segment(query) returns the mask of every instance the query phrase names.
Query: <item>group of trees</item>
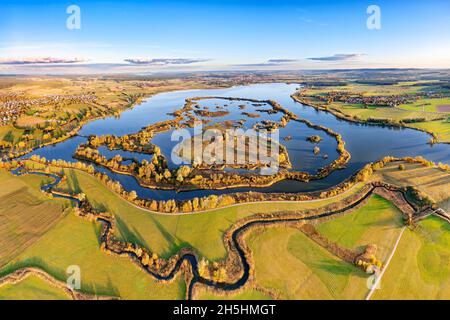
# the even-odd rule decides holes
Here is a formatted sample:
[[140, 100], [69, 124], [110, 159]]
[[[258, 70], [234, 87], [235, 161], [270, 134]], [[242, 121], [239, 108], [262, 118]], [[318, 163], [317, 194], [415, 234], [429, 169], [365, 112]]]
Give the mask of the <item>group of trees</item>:
[[[175, 213], [182, 212], [186, 213], [198, 211], [209, 210], [226, 206], [236, 203], [235, 197], [228, 195], [209, 195], [211, 196], [202, 197], [200, 198], [196, 197], [190, 200], [177, 201], [173, 199], [167, 200], [149, 200], [136, 198], [132, 201], [136, 204], [140, 206], [148, 209], [154, 211], [169, 213]], [[131, 201], [128, 194], [127, 200]]]
[[91, 174], [95, 174], [95, 168], [91, 165], [81, 162], [69, 162], [61, 159], [55, 160], [57, 159], [51, 159], [53, 160], [49, 161], [44, 157], [40, 157], [39, 155], [31, 155], [30, 160], [46, 165], [50, 165], [54, 167], [67, 168], [71, 168], [81, 170]]
[[204, 258], [203, 258], [198, 262], [198, 267], [199, 275], [204, 278], [209, 279], [217, 283], [222, 283], [226, 281], [227, 277], [226, 269], [224, 265], [219, 264], [218, 262], [214, 262], [210, 263], [209, 261]]
[[147, 267], [151, 267], [157, 270], [158, 270], [161, 264], [161, 260], [156, 253], [150, 253], [143, 249], [138, 245], [133, 244], [129, 242], [128, 242], [123, 245], [124, 248], [121, 250], [128, 252], [134, 253], [139, 259], [143, 265]]
[[156, 149], [160, 149], [158, 147], [150, 143], [150, 141], [153, 136], [153, 132], [146, 130], [142, 130], [136, 134], [128, 135], [120, 136], [120, 137], [112, 135], [94, 136], [90, 136], [88, 141], [88, 145], [93, 148], [97, 148], [103, 145], [107, 146], [111, 150], [115, 150], [119, 149], [127, 151], [143, 153], [152, 154], [156, 152], [155, 148]]
[[364, 252], [355, 259], [355, 264], [362, 269], [367, 272], [371, 273], [375, 272], [375, 267], [379, 270], [381, 270], [382, 266], [382, 262], [376, 257], [377, 247], [376, 245], [372, 244], [371, 244], [366, 247]]
[[[43, 157], [34, 154], [30, 159], [40, 163], [57, 167], [78, 169], [93, 175], [101, 181], [105, 186], [125, 199], [141, 207], [156, 211], [168, 213], [187, 212], [207, 210], [218, 208], [238, 203], [261, 201], [279, 200], [302, 201], [320, 198], [325, 198], [339, 194], [352, 187], [355, 183], [368, 181], [374, 170], [382, 169], [389, 162], [402, 160], [411, 163], [419, 163], [426, 166], [434, 166], [434, 163], [428, 161], [421, 157], [413, 158], [409, 157], [400, 159], [392, 157], [386, 157], [375, 163], [368, 164], [350, 179], [344, 182], [335, 188], [318, 193], [306, 194], [269, 194], [253, 192], [238, 193], [223, 195], [211, 195], [206, 197], [196, 198], [189, 200], [165, 200], [141, 199], [134, 190], [128, 192], [121, 186], [120, 182], [112, 180], [107, 174], [96, 171], [93, 166], [80, 162], [73, 163], [62, 160], [53, 160], [49, 162]], [[170, 178], [177, 179], [186, 178], [190, 176], [191, 172], [191, 168], [186, 166], [180, 166]], [[428, 205], [431, 203], [427, 197], [413, 188], [408, 190], [410, 195], [423, 205]], [[18, 161], [12, 161], [8, 162], [0, 162], [0, 168], [10, 169], [18, 166]], [[449, 170], [448, 165], [441, 165], [443, 170]]]
[[0, 168], [3, 169], [10, 170], [17, 167], [19, 164], [16, 160], [10, 161], [1, 161], [0, 159]]
[[80, 125], [73, 124], [69, 124], [66, 126], [60, 127], [55, 130], [54, 131], [40, 134], [34, 133], [36, 134], [31, 133], [35, 130], [28, 131], [29, 133], [24, 134], [16, 141], [4, 141], [0, 142], [0, 149], [8, 150], [8, 156], [10, 159], [24, 155], [32, 151], [33, 149], [42, 147], [46, 145], [58, 143], [65, 140], [70, 137], [74, 136], [78, 132]]

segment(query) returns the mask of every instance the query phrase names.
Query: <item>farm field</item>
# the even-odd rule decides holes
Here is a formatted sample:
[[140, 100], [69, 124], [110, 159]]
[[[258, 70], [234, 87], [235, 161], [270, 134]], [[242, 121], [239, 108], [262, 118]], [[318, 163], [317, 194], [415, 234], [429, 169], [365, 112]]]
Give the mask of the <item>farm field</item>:
[[250, 236], [248, 242], [253, 253], [256, 280], [259, 285], [267, 289], [275, 290], [282, 299], [362, 299], [367, 290], [366, 284], [367, 274], [350, 264], [341, 260], [317, 244], [296, 228], [274, 227], [266, 229], [263, 233]]
[[[372, 2], [352, 0], [244, 1], [54, 1], [4, 1], [0, 1], [0, 240], [0, 300], [74, 300], [108, 304], [107, 308], [96, 308], [102, 315], [129, 300], [145, 300], [145, 308], [129, 308], [141, 318], [164, 314], [166, 319], [255, 318], [301, 318], [308, 300], [314, 314], [322, 313], [317, 301], [334, 314], [357, 315], [345, 300], [359, 300], [380, 317], [383, 311], [368, 300], [450, 300], [450, 1], [397, 0]], [[22, 311], [8, 301], [14, 315]]]
[[448, 222], [435, 217], [429, 217], [419, 223], [415, 230], [406, 230], [402, 238], [396, 253], [389, 266], [381, 282], [381, 288], [375, 292], [371, 299], [435, 299], [444, 300], [450, 298], [450, 228]]
[[447, 118], [447, 120], [438, 121], [432, 121], [421, 123], [416, 123], [410, 124], [411, 127], [416, 128], [422, 130], [430, 131], [435, 133], [440, 141], [448, 143], [450, 142], [450, 122]]
[[271, 299], [270, 295], [261, 292], [255, 289], [247, 289], [242, 292], [224, 295], [219, 295], [208, 291], [204, 289], [198, 289], [197, 296], [196, 294], [196, 299], [201, 300], [269, 300]]
[[69, 201], [59, 199], [55, 200], [50, 199], [40, 192], [39, 188], [42, 178], [33, 176], [16, 177], [6, 172], [0, 171], [0, 181], [3, 186], [0, 190], [0, 267], [26, 249], [37, 241], [56, 224], [57, 224], [67, 211], [64, 209], [70, 206]]
[[448, 173], [436, 168], [430, 168], [417, 164], [411, 164], [404, 162], [403, 163], [405, 170], [398, 170], [399, 163], [389, 163], [384, 168], [376, 170], [371, 180], [380, 180], [403, 187], [406, 186], [415, 186], [430, 197], [446, 210], [450, 209], [449, 205], [450, 193], [450, 176]]
[[[353, 266], [341, 260], [314, 242], [296, 228], [273, 227], [250, 235], [248, 241], [252, 250], [255, 263], [256, 282], [259, 286], [278, 292], [282, 299], [364, 299], [368, 291], [366, 284], [368, 275]], [[381, 290], [376, 290], [373, 299], [448, 299], [450, 287], [450, 277], [448, 245], [450, 244], [449, 225], [444, 220], [433, 217], [429, 217], [419, 223], [418, 227], [413, 230], [407, 229], [381, 283]], [[377, 257], [385, 263], [401, 231], [401, 216], [398, 210], [388, 201], [378, 196], [373, 196], [367, 204], [357, 210], [318, 224], [316, 228], [321, 234], [340, 246], [355, 249], [370, 244], [376, 244], [378, 248]]]
[[70, 213], [41, 238], [39, 242], [31, 246], [0, 269], [0, 274], [4, 275], [22, 267], [38, 267], [58, 279], [63, 281], [67, 278], [66, 270], [69, 266], [76, 265], [80, 267], [81, 273], [81, 291], [85, 293], [117, 297], [118, 296], [124, 299], [183, 299], [185, 294], [184, 279], [177, 278], [171, 283], [158, 283], [151, 277], [125, 257], [110, 256], [101, 251], [98, 238], [99, 234], [99, 225], [82, 219]]
[[0, 287], [0, 300], [68, 300], [72, 298], [60, 289], [55, 287], [38, 277], [33, 275], [32, 274], [18, 283], [14, 284], [15, 285], [7, 284]]
[[155, 81], [149, 86], [139, 81], [102, 79], [91, 76], [90, 80], [75, 78], [43, 78], [36, 78], [0, 79], [1, 94], [6, 96], [11, 95], [10, 102], [17, 102], [18, 108], [24, 108], [18, 117], [0, 125], [0, 142], [12, 143], [12, 150], [23, 151], [57, 139], [64, 138], [67, 133], [71, 132], [81, 124], [93, 119], [109, 116], [117, 116], [123, 111], [138, 103], [144, 98], [158, 93], [177, 90], [202, 88], [209, 85], [194, 80], [190, 81], [182, 81], [178, 79], [171, 79], [160, 81]]
[[388, 85], [364, 84], [348, 81], [343, 85], [333, 85], [333, 84], [321, 87], [312, 85], [310, 89], [316, 94], [320, 95], [332, 91], [340, 91], [368, 95], [368, 96], [383, 95], [410, 94], [418, 93], [420, 91], [426, 89], [427, 81], [420, 81], [410, 82], [406, 81], [394, 84]]
[[401, 82], [396, 84], [386, 85], [369, 85], [347, 82], [346, 85], [318, 87], [311, 86], [302, 89], [302, 94], [307, 97], [314, 103], [325, 106], [339, 116], [339, 112], [352, 118], [364, 121], [374, 119], [394, 122], [407, 121], [406, 126], [434, 133], [439, 142], [450, 143], [450, 124], [448, 120], [448, 114], [450, 106], [450, 98], [446, 97], [438, 98], [433, 97], [429, 98], [421, 97], [410, 103], [403, 103], [395, 107], [380, 105], [357, 103], [338, 101], [330, 101], [326, 102], [317, 98], [325, 97], [329, 94], [341, 93], [351, 95], [359, 95], [366, 98], [382, 96], [381, 97], [391, 97], [393, 101], [395, 98], [410, 95], [416, 95], [420, 97], [426, 93], [433, 89], [438, 92], [448, 93], [448, 89], [441, 88], [437, 85], [434, 87], [429, 87], [429, 82], [425, 81], [418, 81], [414, 82]]
[[[184, 280], [180, 279], [170, 284], [158, 284], [131, 263], [128, 259], [109, 256], [99, 250], [98, 237], [98, 225], [81, 219], [71, 214], [67, 214], [56, 223], [38, 242], [28, 248], [0, 270], [0, 274], [7, 274], [16, 269], [29, 266], [39, 267], [57, 278], [64, 279], [65, 268], [69, 265], [78, 264], [84, 272], [82, 278], [82, 292], [139, 299], [156, 297], [177, 298], [183, 297], [185, 288]], [[278, 298], [293, 299], [363, 299], [367, 291], [366, 281], [368, 276], [364, 272], [342, 260], [320, 246], [296, 228], [270, 227], [261, 232], [256, 232], [249, 235], [247, 240], [252, 251], [255, 264], [256, 284], [277, 294]], [[389, 253], [400, 229], [401, 214], [389, 202], [375, 195], [362, 207], [354, 211], [317, 224], [316, 228], [323, 236], [343, 247], [357, 249], [369, 244], [378, 244], [378, 256], [383, 262]], [[7, 297], [28, 297], [21, 288], [37, 288], [29, 298], [59, 298], [61, 293], [50, 291], [46, 282], [30, 277], [15, 286], [5, 286], [1, 288]], [[272, 296], [253, 289], [248, 289], [243, 292], [226, 296], [218, 296], [211, 292], [199, 290], [197, 299], [266, 299]], [[421, 223], [421, 229], [432, 228], [434, 233], [440, 232], [439, 242], [436, 248], [442, 248], [447, 242], [445, 231], [449, 228], [440, 221], [429, 218]], [[82, 188], [92, 177], [77, 171], [78, 183], [89, 198], [89, 188]], [[31, 179], [30, 183], [39, 184], [42, 177], [22, 176], [10, 179]], [[411, 236], [413, 242], [423, 235], [417, 235], [415, 231], [405, 233], [402, 243]], [[179, 219], [186, 216], [173, 217], [158, 216], [164, 224], [164, 218]], [[116, 203], [129, 206], [124, 200], [118, 198]], [[218, 251], [218, 244], [205, 250]], [[190, 217], [203, 218], [206, 214], [190, 215]], [[96, 186], [94, 190], [100, 190], [107, 195], [108, 191]], [[446, 259], [445, 252], [440, 250], [439, 257]], [[226, 209], [226, 217], [229, 218], [230, 209]], [[292, 270], [296, 270], [296, 276], [292, 277]], [[153, 215], [142, 211], [141, 215]], [[97, 202], [103, 200], [96, 195]], [[403, 173], [414, 169], [408, 168]], [[388, 272], [383, 282], [388, 278]], [[379, 298], [377, 292], [374, 298]]]
[[357, 117], [363, 120], [368, 120], [369, 118], [382, 119], [392, 119], [398, 121], [405, 119], [424, 118], [428, 121], [432, 121], [443, 116], [436, 114], [423, 112], [420, 110], [405, 110], [397, 108], [382, 107], [372, 106], [366, 106], [358, 104], [350, 104], [338, 102], [335, 102], [330, 105], [331, 108], [335, 108], [340, 111], [353, 117]]
[[403, 225], [402, 216], [401, 212], [391, 203], [378, 195], [373, 195], [363, 207], [359, 208], [352, 212], [344, 214], [333, 219], [318, 224], [317, 228], [318, 232], [334, 243], [348, 249], [355, 249], [362, 248], [369, 244], [374, 244], [378, 247], [376, 255], [379, 260], [385, 262], [390, 253]]
[[439, 99], [420, 99], [415, 102], [411, 104], [408, 104], [400, 105], [399, 108], [407, 110], [417, 111], [434, 112], [441, 112], [443, 113], [450, 112], [450, 98], [443, 98]]

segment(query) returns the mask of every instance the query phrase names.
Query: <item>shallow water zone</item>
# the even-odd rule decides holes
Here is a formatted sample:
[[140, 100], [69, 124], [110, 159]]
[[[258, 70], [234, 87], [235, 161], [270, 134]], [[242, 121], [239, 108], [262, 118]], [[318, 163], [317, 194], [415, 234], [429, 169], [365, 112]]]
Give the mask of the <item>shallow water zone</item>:
[[[450, 145], [446, 144], [428, 145], [429, 135], [412, 129], [354, 123], [339, 119], [333, 115], [295, 102], [290, 96], [300, 86], [296, 84], [271, 83], [235, 87], [224, 89], [179, 91], [155, 95], [139, 105], [122, 113], [119, 117], [109, 117], [88, 123], [80, 130], [79, 135], [57, 144], [39, 149], [26, 156], [37, 154], [49, 160], [56, 159], [63, 159], [67, 161], [77, 161], [72, 157], [78, 145], [86, 142], [87, 136], [110, 134], [119, 136], [137, 132], [150, 124], [164, 120], [172, 119], [171, 113], [183, 107], [186, 98], [201, 97], [235, 97], [244, 99], [273, 100], [292, 113], [315, 124], [325, 126], [340, 134], [345, 142], [345, 147], [351, 153], [351, 158], [346, 168], [332, 172], [327, 178], [306, 183], [297, 181], [287, 180], [276, 183], [269, 187], [259, 188], [234, 188], [223, 190], [200, 190], [180, 192], [173, 190], [156, 190], [141, 187], [133, 177], [115, 173], [101, 167], [95, 167], [99, 171], [107, 173], [111, 178], [120, 182], [127, 191], [135, 190], [140, 197], [161, 200], [174, 199], [188, 199], [215, 194], [233, 193], [242, 191], [275, 192], [302, 192], [319, 190], [331, 187], [341, 182], [363, 167], [366, 163], [376, 161], [387, 155], [398, 157], [411, 156], [422, 156], [435, 162], [450, 163]], [[313, 173], [338, 157], [336, 140], [319, 130], [312, 129], [302, 123], [290, 121], [285, 128], [280, 128], [280, 141], [287, 149], [293, 169]], [[248, 110], [240, 109], [241, 101], [226, 101], [222, 99], [203, 100], [201, 105], [207, 105], [211, 111], [226, 104], [235, 103], [227, 108], [231, 112], [219, 121], [245, 119], [246, 126], [250, 126], [255, 122], [267, 117], [266, 113], [260, 111], [260, 118], [254, 118], [243, 115], [242, 112], [255, 113], [257, 109], [265, 106], [248, 106]], [[177, 142], [171, 141], [171, 132], [156, 134], [152, 142], [159, 146], [168, 160], [173, 147]], [[99, 149], [108, 158], [120, 153], [126, 159], [150, 159], [152, 156], [122, 151], [110, 151], [106, 148]], [[320, 152], [317, 156], [313, 152], [314, 145], [306, 140], [310, 135], [320, 135], [323, 139], [319, 144]]]

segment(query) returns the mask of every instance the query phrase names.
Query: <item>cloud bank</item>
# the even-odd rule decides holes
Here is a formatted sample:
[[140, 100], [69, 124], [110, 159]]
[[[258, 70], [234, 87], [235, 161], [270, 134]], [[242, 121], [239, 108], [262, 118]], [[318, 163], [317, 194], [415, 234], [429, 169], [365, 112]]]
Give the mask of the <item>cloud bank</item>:
[[85, 60], [77, 58], [73, 59], [58, 58], [48, 57], [44, 57], [40, 58], [18, 58], [0, 59], [0, 64], [7, 65], [30, 65], [37, 64], [41, 65], [60, 64], [70, 64], [83, 62], [87, 60]]
[[208, 59], [187, 59], [183, 58], [169, 59], [164, 58], [156, 59], [140, 59], [130, 58], [128, 59], [124, 59], [125, 62], [136, 65], [157, 65], [161, 66], [168, 65], [183, 65], [196, 63], [208, 61]]
[[276, 64], [285, 63], [297, 62], [299, 60], [295, 59], [270, 59], [266, 62], [268, 63], [272, 63]]
[[318, 61], [343, 61], [354, 60], [359, 58], [365, 54], [361, 54], [353, 53], [351, 54], [336, 54], [332, 56], [317, 57], [313, 57], [307, 59], [309, 60]]
[[246, 67], [260, 67], [275, 66], [287, 64], [296, 62], [299, 60], [295, 59], [270, 59], [265, 62], [260, 63], [242, 64], [238, 64], [233, 66]]

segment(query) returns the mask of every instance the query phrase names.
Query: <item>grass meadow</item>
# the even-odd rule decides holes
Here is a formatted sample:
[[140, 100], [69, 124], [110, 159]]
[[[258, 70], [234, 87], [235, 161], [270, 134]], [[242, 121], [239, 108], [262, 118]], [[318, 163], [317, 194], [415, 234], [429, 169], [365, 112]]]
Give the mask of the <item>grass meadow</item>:
[[429, 217], [419, 223], [418, 227], [414, 230], [406, 230], [400, 242], [397, 250], [381, 282], [381, 288], [374, 293], [372, 299], [440, 299], [445, 300], [450, 299], [450, 225], [445, 221], [436, 217]]

